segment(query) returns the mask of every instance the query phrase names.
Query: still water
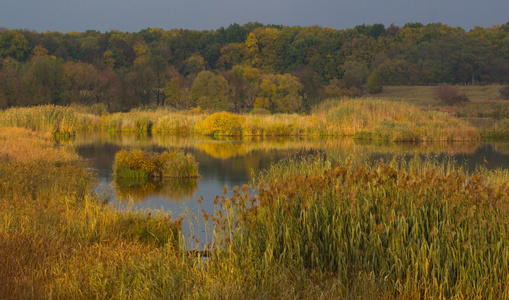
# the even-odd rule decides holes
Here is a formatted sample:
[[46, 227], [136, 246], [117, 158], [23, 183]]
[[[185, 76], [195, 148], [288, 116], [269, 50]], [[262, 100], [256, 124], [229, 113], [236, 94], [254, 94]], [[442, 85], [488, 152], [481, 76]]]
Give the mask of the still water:
[[[138, 136], [121, 134], [115, 135], [100, 133], [89, 133], [77, 137], [72, 141], [80, 155], [89, 161], [89, 166], [98, 174], [98, 192], [108, 194], [111, 198], [110, 204], [122, 209], [143, 210], [148, 208], [164, 210], [174, 217], [188, 210], [198, 213], [204, 210], [211, 213], [214, 209], [213, 201], [217, 195], [221, 195], [226, 184], [231, 191], [234, 187], [250, 183], [257, 172], [284, 158], [317, 154], [341, 160], [348, 158], [354, 162], [383, 159], [388, 160], [395, 156], [407, 157], [433, 155], [440, 159], [451, 157], [470, 172], [481, 166], [492, 169], [509, 167], [509, 143], [483, 143], [475, 144], [453, 143], [442, 144], [370, 143], [366, 144], [352, 139], [337, 139], [299, 138], [272, 139], [216, 140], [199, 137]], [[199, 165], [200, 178], [196, 180], [153, 182], [143, 186], [120, 186], [115, 183], [112, 169], [115, 153], [122, 149], [134, 148], [159, 152], [178, 149], [194, 155]], [[203, 199], [201, 204], [197, 202], [201, 195]]]

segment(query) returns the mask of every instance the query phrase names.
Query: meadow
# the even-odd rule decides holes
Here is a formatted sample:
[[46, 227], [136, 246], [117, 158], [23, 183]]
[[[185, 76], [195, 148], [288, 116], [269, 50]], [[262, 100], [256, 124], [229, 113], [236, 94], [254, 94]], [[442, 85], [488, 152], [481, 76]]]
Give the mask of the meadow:
[[[437, 103], [433, 96], [433, 93], [436, 86], [384, 86], [382, 92], [376, 95], [377, 97], [385, 99], [396, 99], [409, 101], [425, 105], [433, 105]], [[500, 100], [500, 95], [499, 90], [504, 86], [495, 84], [493, 85], [470, 85], [462, 86], [460, 85], [454, 86], [458, 88], [460, 93], [464, 93], [472, 102], [476, 103], [496, 100]]]
[[[506, 170], [480, 171], [468, 175], [452, 161], [438, 162], [430, 158], [374, 163], [353, 164], [349, 161], [331, 161], [316, 157], [283, 161], [258, 174], [252, 184], [259, 187], [258, 195], [249, 195], [249, 186], [225, 188], [216, 199], [216, 210], [173, 220], [162, 212], [120, 212], [107, 205], [107, 199], [93, 192], [94, 178], [70, 146], [56, 146], [50, 135], [19, 128], [4, 128], [0, 133], [0, 297], [5, 298], [155, 298], [186, 299], [209, 298], [367, 298], [376, 299], [425, 298], [452, 298], [509, 299], [507, 266], [509, 256], [507, 251], [509, 176]], [[182, 218], [205, 230], [207, 235], [203, 251], [189, 251], [194, 238], [181, 232]], [[231, 198], [226, 195], [227, 189], [234, 190]]]

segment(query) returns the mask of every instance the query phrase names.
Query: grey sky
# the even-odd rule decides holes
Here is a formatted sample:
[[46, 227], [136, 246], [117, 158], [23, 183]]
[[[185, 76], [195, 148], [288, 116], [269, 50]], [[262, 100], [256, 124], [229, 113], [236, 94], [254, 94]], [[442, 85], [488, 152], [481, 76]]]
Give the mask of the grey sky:
[[29, 29], [43, 32], [48, 30], [64, 32], [92, 29], [103, 32], [115, 29], [123, 31], [134, 32], [142, 29], [156, 27], [166, 29], [178, 28], [193, 29], [214, 29], [234, 23], [243, 24], [252, 20], [266, 24], [299, 25], [303, 26], [316, 25], [341, 29], [354, 27], [355, 25], [381, 23], [387, 26], [392, 23], [401, 26], [408, 22], [419, 22], [424, 23], [439, 22], [452, 26], [460, 26], [468, 30], [476, 26], [486, 27], [495, 24], [503, 24], [509, 21], [509, 0], [327, 0], [199, 0], [14, 0], [0, 0], [0, 27], [15, 29]]

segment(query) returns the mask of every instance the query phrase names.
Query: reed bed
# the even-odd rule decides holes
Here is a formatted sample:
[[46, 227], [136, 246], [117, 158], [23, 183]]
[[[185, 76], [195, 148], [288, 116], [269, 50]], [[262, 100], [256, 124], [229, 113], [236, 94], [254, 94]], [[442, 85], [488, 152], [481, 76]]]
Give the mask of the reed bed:
[[0, 127], [19, 127], [42, 132], [49, 132], [53, 134], [73, 135], [78, 132], [96, 130], [100, 128], [102, 120], [101, 117], [93, 114], [76, 112], [73, 108], [50, 105], [26, 108], [13, 108], [6, 110], [0, 112]]
[[111, 132], [169, 135], [241, 136], [279, 137], [284, 136], [352, 136], [359, 139], [401, 142], [471, 141], [479, 140], [481, 136], [477, 130], [467, 122], [453, 117], [448, 113], [428, 110], [405, 102], [385, 100], [373, 98], [328, 100], [315, 109], [311, 115], [287, 114], [256, 114], [240, 115], [223, 112], [209, 114], [195, 110], [178, 112], [164, 108], [154, 110], [136, 109], [126, 113], [105, 114], [100, 107], [86, 109], [82, 107], [68, 108], [49, 106], [10, 109], [0, 113], [0, 126], [16, 126], [38, 131], [58, 132], [71, 134], [85, 130], [99, 130]]
[[381, 140], [397, 142], [425, 142], [448, 141], [475, 141], [480, 139], [478, 131], [466, 122], [452, 117], [447, 113], [425, 110], [409, 103], [369, 98], [361, 100], [331, 100], [322, 104], [315, 110], [314, 114], [326, 119], [327, 131], [346, 136], [353, 136], [357, 138], [371, 140]]
[[481, 134], [484, 139], [489, 140], [505, 140], [509, 139], [509, 119], [503, 119], [501, 120], [497, 120], [492, 127], [492, 128], [481, 131]]
[[452, 162], [439, 164], [432, 160], [395, 161], [389, 164], [363, 165], [355, 167], [348, 163], [335, 166], [330, 162], [317, 157], [301, 161], [288, 161], [275, 166], [259, 176], [259, 194], [254, 198], [245, 191], [235, 189], [233, 197], [220, 199], [219, 204], [222, 210], [214, 215], [217, 253], [213, 260], [232, 263], [231, 270], [241, 269], [257, 277], [260, 287], [268, 283], [276, 270], [305, 270], [332, 277], [338, 293], [343, 297], [356, 288], [359, 281], [368, 278], [365, 288], [374, 292], [369, 298], [396, 298], [421, 299], [450, 298], [505, 299], [509, 297], [508, 283], [509, 277], [508, 227], [509, 190], [508, 179], [496, 182], [490, 178], [502, 178], [488, 173], [466, 174]]

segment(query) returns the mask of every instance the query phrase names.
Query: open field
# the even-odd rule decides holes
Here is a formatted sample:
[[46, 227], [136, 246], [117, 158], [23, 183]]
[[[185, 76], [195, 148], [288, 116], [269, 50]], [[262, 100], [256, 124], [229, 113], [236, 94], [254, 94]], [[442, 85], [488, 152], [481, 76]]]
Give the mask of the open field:
[[[376, 94], [377, 97], [385, 99], [406, 100], [417, 102], [421, 104], [434, 104], [438, 102], [433, 97], [433, 92], [436, 86], [384, 86], [383, 90], [380, 94]], [[485, 85], [483, 86], [472, 85], [468, 86], [457, 86], [461, 93], [465, 93], [468, 98], [473, 102], [480, 102], [500, 99], [500, 95], [499, 91], [502, 87], [502, 85]]]
[[[184, 216], [191, 222], [203, 224], [209, 242], [203, 252], [185, 251], [184, 241], [191, 238], [179, 233], [181, 220], [172, 220], [157, 211], [141, 213], [118, 212], [107, 206], [92, 192], [93, 180], [71, 148], [56, 147], [47, 135], [17, 128], [3, 128], [0, 137], [0, 298], [172, 298], [176, 299], [217, 298], [243, 299], [248, 298], [367, 298], [371, 299], [452, 298], [509, 299], [508, 240], [509, 175], [506, 170], [484, 171], [468, 175], [451, 162], [438, 163], [432, 159], [396, 160], [389, 163], [353, 165], [344, 161], [328, 161], [315, 157], [281, 162], [258, 174], [255, 184], [261, 188], [256, 198], [248, 193], [248, 187], [230, 187], [235, 191], [230, 199], [220, 191], [215, 212], [203, 212], [202, 216]], [[33, 151], [23, 156], [28, 144]], [[208, 259], [196, 258], [204, 253]]]

